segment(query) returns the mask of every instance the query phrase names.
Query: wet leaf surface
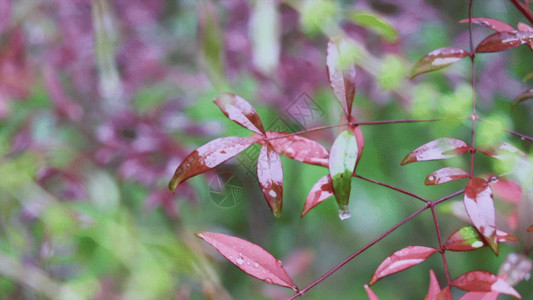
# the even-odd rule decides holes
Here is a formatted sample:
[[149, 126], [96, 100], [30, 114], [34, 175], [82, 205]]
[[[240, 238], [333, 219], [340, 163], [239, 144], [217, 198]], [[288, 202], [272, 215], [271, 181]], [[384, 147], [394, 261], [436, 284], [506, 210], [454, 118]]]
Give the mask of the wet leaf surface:
[[264, 134], [265, 132], [263, 125], [260, 118], [251, 104], [244, 99], [232, 93], [220, 93], [213, 101], [220, 109], [229, 119], [246, 128], [259, 134]]
[[492, 191], [487, 181], [478, 177], [473, 177], [468, 183], [465, 189], [464, 198], [465, 209], [471, 221], [478, 231], [497, 255], [498, 253], [498, 247], [496, 227], [495, 209], [494, 206]]
[[517, 291], [512, 288], [506, 281], [499, 277], [486, 271], [482, 271], [476, 270], [464, 274], [460, 276], [451, 282], [450, 285], [454, 286], [461, 289], [472, 292], [496, 292], [509, 295], [519, 299], [521, 298]]
[[459, 48], [446, 47], [444, 48], [437, 49], [429, 53], [420, 59], [413, 67], [411, 71], [410, 77], [413, 78], [421, 74], [442, 69], [464, 58], [464, 57], [471, 56], [469, 52]]
[[425, 183], [427, 185], [432, 185], [441, 184], [455, 180], [466, 178], [470, 177], [470, 174], [464, 170], [459, 168], [450, 167], [446, 167], [438, 170], [432, 173], [426, 178]]
[[470, 148], [464, 141], [453, 138], [441, 138], [432, 141], [421, 146], [416, 149], [405, 157], [401, 163], [403, 165], [410, 163], [419, 161], [438, 160], [444, 159], [460, 155], [470, 150]]
[[278, 153], [274, 150], [270, 144], [266, 144], [261, 149], [257, 163], [257, 172], [259, 183], [262, 189], [265, 198], [275, 217], [280, 217], [283, 203], [283, 173], [281, 159]]
[[306, 163], [328, 167], [329, 151], [319, 143], [311, 139], [297, 135], [290, 134], [283, 132], [276, 132], [270, 131], [266, 133], [268, 141], [273, 147], [276, 152], [286, 157]]

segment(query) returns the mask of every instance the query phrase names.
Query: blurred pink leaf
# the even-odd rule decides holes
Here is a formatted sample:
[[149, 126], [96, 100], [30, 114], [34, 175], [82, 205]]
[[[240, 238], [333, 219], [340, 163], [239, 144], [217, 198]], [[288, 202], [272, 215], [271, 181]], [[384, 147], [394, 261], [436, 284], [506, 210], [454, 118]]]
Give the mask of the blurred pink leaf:
[[[520, 22], [517, 24], [517, 28], [519, 31], [528, 32], [533, 32], [533, 27], [530, 26], [524, 23]], [[533, 52], [533, 41], [530, 41], [528, 44], [528, 45]]]
[[257, 245], [242, 239], [224, 234], [208, 232], [197, 233], [197, 236], [210, 244], [235, 265], [246, 273], [252, 276], [268, 283], [290, 288], [294, 290], [299, 290], [294, 283], [283, 267], [282, 263], [261, 247]]
[[529, 89], [525, 91], [517, 97], [515, 99], [512, 105], [514, 106], [515, 105], [529, 99], [533, 99], [533, 89]]
[[385, 259], [379, 266], [372, 276], [372, 277], [368, 285], [372, 285], [382, 278], [389, 275], [405, 270], [422, 262], [428, 258], [435, 253], [439, 251], [439, 249], [429, 247], [419, 246], [409, 246], [395, 252]]
[[259, 182], [265, 198], [275, 217], [279, 218], [281, 216], [283, 201], [283, 173], [281, 159], [278, 153], [273, 149], [271, 145], [267, 143], [261, 149], [257, 163], [257, 173]]
[[511, 180], [503, 179], [498, 179], [498, 180], [490, 183], [491, 188], [495, 196], [499, 198], [504, 201], [515, 204], [519, 204], [522, 198], [522, 189], [520, 185], [515, 182]]
[[[452, 233], [445, 243], [443, 247], [447, 250], [454, 251], [469, 251], [477, 249], [488, 245], [483, 238], [476, 229], [475, 227], [471, 226], [465, 226]], [[513, 242], [518, 240], [514, 235], [498, 230], [497, 230], [496, 234], [498, 242]]]
[[276, 132], [270, 131], [266, 133], [268, 140], [276, 152], [286, 157], [310, 164], [318, 165], [326, 167], [328, 166], [329, 151], [324, 146], [313, 140], [305, 137], [284, 132]]
[[487, 181], [478, 177], [473, 177], [468, 183], [465, 189], [464, 196], [464, 202], [466, 211], [471, 221], [476, 228], [496, 254], [498, 254], [498, 246], [496, 230], [495, 208], [494, 207], [492, 191]]
[[365, 284], [364, 287], [369, 299], [370, 300], [379, 300], [378, 296], [373, 292], [369, 286]]
[[427, 185], [431, 185], [442, 184], [451, 181], [470, 177], [470, 174], [464, 170], [459, 168], [450, 167], [446, 167], [435, 171], [426, 178], [425, 183]]
[[413, 67], [411, 71], [410, 77], [413, 78], [421, 74], [442, 69], [464, 58], [464, 57], [471, 56], [469, 52], [459, 48], [446, 47], [444, 48], [437, 49], [429, 53], [420, 59]]
[[434, 299], [435, 300], [453, 300], [453, 298], [450, 291], [450, 288], [447, 286], [439, 292]]
[[327, 58], [326, 56], [328, 79], [336, 97], [340, 102], [344, 110], [346, 115], [351, 115], [352, 105], [355, 93], [356, 93], [356, 74], [355, 65], [351, 62], [347, 62], [347, 66], [344, 60], [346, 59], [341, 56], [346, 55], [346, 53], [342, 53], [341, 43], [347, 42], [341, 37], [329, 40], [327, 47]]
[[512, 288], [506, 281], [499, 277], [486, 271], [475, 270], [464, 274], [453, 280], [450, 284], [451, 285], [467, 291], [474, 292], [495, 292], [509, 295], [519, 299], [521, 298], [517, 291]]
[[334, 142], [330, 151], [329, 164], [329, 169], [332, 181], [333, 190], [341, 211], [346, 211], [348, 208], [351, 186], [351, 180], [357, 160], [358, 148], [356, 139], [352, 130], [348, 129], [340, 133]]
[[496, 146], [492, 146], [487, 148], [481, 147], [476, 150], [488, 156], [499, 159], [506, 159], [507, 157], [518, 156], [522, 158], [527, 158], [527, 155], [522, 151], [517, 148], [511, 144], [504, 142], [499, 142]]
[[260, 118], [251, 104], [244, 99], [232, 93], [220, 93], [213, 101], [228, 118], [240, 125], [246, 128], [259, 134], [264, 134], [265, 132], [263, 125]]
[[533, 41], [533, 32], [511, 31], [504, 31], [495, 33], [489, 36], [479, 43], [475, 51], [476, 53], [480, 53], [495, 52], [507, 50]]
[[249, 147], [258, 140], [253, 138], [231, 137], [224, 137], [213, 140], [207, 143], [190, 153], [180, 164], [176, 170], [169, 184], [169, 190], [174, 191], [179, 184], [189, 178], [208, 171], [235, 156]]
[[[511, 31], [515, 30], [512, 26], [506, 23], [496, 19], [479, 17], [475, 17], [473, 18], [472, 19], [472, 24], [475, 24], [480, 25], [498, 32], [507, 31]], [[457, 22], [460, 23], [468, 23], [470, 19], [464, 19]]]
[[533, 224], [532, 224], [527, 228], [527, 232], [533, 232]]
[[527, 256], [523, 254], [519, 253], [509, 253], [509, 254], [501, 265], [498, 274], [499, 277], [503, 277], [507, 283], [513, 286], [519, 283], [524, 280], [529, 280], [533, 266], [533, 261]]
[[432, 141], [421, 146], [416, 149], [405, 157], [401, 163], [403, 165], [414, 162], [420, 161], [437, 160], [444, 159], [460, 155], [470, 150], [470, 146], [467, 145], [464, 141], [453, 138], [441, 138]]
[[308, 195], [302, 212], [301, 217], [305, 216], [310, 210], [320, 203], [333, 195], [333, 190], [332, 181], [329, 174], [320, 179], [315, 184], [310, 191]]

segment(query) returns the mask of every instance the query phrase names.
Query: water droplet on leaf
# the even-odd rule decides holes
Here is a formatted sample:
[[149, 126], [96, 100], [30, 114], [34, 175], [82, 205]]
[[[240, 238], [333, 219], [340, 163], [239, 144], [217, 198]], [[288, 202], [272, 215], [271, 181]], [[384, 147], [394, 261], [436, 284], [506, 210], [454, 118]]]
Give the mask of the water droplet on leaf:
[[240, 265], [242, 265], [244, 262], [244, 258], [240, 257], [239, 256], [236, 260], [236, 263]]
[[272, 279], [268, 278], [267, 279], [266, 277], [265, 282], [269, 284], [273, 284], [273, 283]]
[[339, 217], [341, 220], [345, 220], [351, 217], [351, 214], [349, 208], [347, 206], [343, 206], [339, 211]]

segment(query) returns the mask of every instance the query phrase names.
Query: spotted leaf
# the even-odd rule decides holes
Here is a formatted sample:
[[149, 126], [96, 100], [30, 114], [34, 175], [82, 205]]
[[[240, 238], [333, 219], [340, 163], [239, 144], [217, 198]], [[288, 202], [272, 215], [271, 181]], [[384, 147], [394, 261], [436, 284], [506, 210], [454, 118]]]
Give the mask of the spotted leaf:
[[444, 48], [437, 49], [429, 53], [420, 59], [413, 67], [411, 71], [410, 77], [413, 78], [421, 74], [442, 69], [464, 58], [464, 57], [471, 56], [469, 52], [459, 48], [446, 47]]
[[281, 159], [278, 153], [273, 149], [271, 145], [267, 143], [261, 148], [258, 159], [257, 166], [257, 172], [259, 183], [262, 189], [265, 198], [275, 217], [280, 217], [283, 203], [283, 173]]
[[442, 184], [451, 181], [470, 177], [470, 174], [464, 170], [459, 168], [450, 167], [446, 167], [436, 171], [432, 173], [426, 178], [425, 183], [427, 185], [431, 185]]
[[470, 148], [464, 141], [452, 138], [439, 138], [441, 139], [434, 140], [419, 147], [405, 157], [401, 163], [403, 165], [414, 162], [420, 161], [437, 160], [444, 159], [460, 155], [470, 150]]
[[230, 93], [220, 93], [213, 101], [220, 109], [229, 119], [246, 128], [259, 134], [264, 134], [265, 132], [263, 125], [260, 118], [251, 104], [244, 99], [234, 94]]
[[475, 270], [464, 274], [453, 280], [450, 284], [451, 285], [464, 290], [472, 292], [495, 292], [509, 295], [519, 299], [521, 298], [517, 291], [512, 288], [506, 281], [499, 277], [486, 271]]

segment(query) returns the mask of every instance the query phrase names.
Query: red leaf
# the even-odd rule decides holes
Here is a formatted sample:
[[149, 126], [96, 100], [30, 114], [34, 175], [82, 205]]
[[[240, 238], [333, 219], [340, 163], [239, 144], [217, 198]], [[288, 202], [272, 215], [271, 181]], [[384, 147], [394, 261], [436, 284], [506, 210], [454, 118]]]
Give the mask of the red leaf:
[[511, 285], [515, 285], [519, 283], [523, 280], [528, 280], [530, 276], [533, 266], [533, 261], [527, 256], [523, 254], [517, 253], [510, 253], [505, 260], [501, 265], [499, 271], [498, 276], [505, 278], [505, 281]]
[[333, 190], [332, 181], [329, 174], [320, 179], [312, 188], [308, 195], [302, 212], [301, 217], [305, 216], [308, 212], [320, 203], [333, 195]]
[[498, 254], [498, 247], [496, 231], [495, 208], [494, 210], [493, 195], [488, 182], [478, 177], [473, 177], [468, 183], [465, 189], [464, 196], [464, 203], [466, 211], [471, 221], [476, 228], [496, 254]]
[[450, 289], [449, 287], [445, 287], [434, 299], [435, 300], [453, 300], [453, 298], [451, 294]]
[[283, 173], [281, 160], [279, 154], [274, 150], [270, 144], [267, 144], [262, 147], [258, 157], [257, 172], [259, 182], [266, 200], [275, 217], [280, 217], [283, 203]]
[[434, 248], [429, 247], [419, 246], [409, 246], [405, 248], [397, 251], [392, 254], [383, 261], [374, 273], [368, 285], [372, 285], [382, 278], [389, 275], [405, 270], [422, 262], [439, 250]]
[[506, 281], [499, 277], [486, 271], [477, 270], [466, 273], [460, 276], [451, 282], [450, 285], [454, 286], [467, 291], [476, 292], [495, 292], [510, 295], [519, 299], [521, 298], [517, 291], [512, 288]]
[[324, 146], [313, 140], [304, 137], [283, 132], [274, 132], [270, 131], [266, 133], [269, 142], [273, 147], [276, 152], [286, 157], [306, 163], [328, 167], [329, 151]]
[[373, 292], [369, 286], [365, 284], [364, 287], [369, 299], [370, 300], [379, 300], [378, 296]]
[[425, 183], [427, 185], [431, 185], [442, 184], [451, 181], [470, 177], [470, 174], [464, 170], [459, 168], [450, 167], [446, 167], [438, 170], [432, 173], [426, 178]]
[[[469, 251], [477, 249], [488, 245], [483, 238], [476, 229], [475, 227], [471, 226], [465, 226], [452, 233], [445, 243], [444, 248], [451, 251]], [[514, 235], [498, 230], [496, 232], [496, 237], [498, 242], [512, 242], [518, 240]]]
[[260, 118], [251, 104], [244, 99], [232, 93], [220, 93], [213, 101], [220, 109], [229, 119], [246, 128], [259, 134], [264, 134], [265, 132], [263, 125]]
[[[515, 30], [512, 26], [506, 23], [499, 20], [490, 18], [475, 17], [473, 18], [472, 19], [472, 24], [475, 24], [480, 25], [498, 32], [507, 31], [511, 31]], [[464, 19], [457, 22], [460, 23], [468, 23], [470, 19]]]
[[282, 263], [261, 247], [257, 245], [242, 239], [224, 234], [208, 232], [197, 233], [197, 236], [210, 244], [222, 254], [226, 258], [246, 273], [252, 276], [268, 283], [290, 288], [294, 290], [299, 290], [283, 267]]
[[515, 99], [512, 105], [514, 106], [515, 105], [519, 103], [529, 99], [533, 99], [533, 89], [529, 89], [525, 91], [516, 98]]
[[522, 198], [522, 191], [521, 186], [513, 181], [504, 179], [498, 179], [497, 181], [489, 183], [493, 192], [495, 196], [506, 202], [515, 204], [519, 204]]
[[342, 43], [348, 43], [343, 37], [339, 37], [334, 40], [330, 39], [327, 46], [327, 56], [326, 58], [328, 79], [336, 97], [340, 102], [344, 110], [346, 115], [351, 115], [352, 105], [355, 93], [356, 93], [356, 72], [355, 67], [352, 62], [349, 61], [345, 63], [343, 57], [347, 54], [342, 52]]
[[511, 31], [504, 31], [495, 33], [489, 36], [479, 43], [476, 49], [476, 53], [491, 52], [495, 52], [502, 51], [516, 47], [533, 41], [533, 32]]
[[351, 180], [357, 160], [358, 148], [356, 139], [352, 130], [345, 130], [339, 134], [332, 146], [329, 159], [329, 169], [332, 181], [333, 190], [341, 212], [340, 217], [347, 216], [342, 214], [347, 212], [351, 187]]
[[439, 138], [441, 139], [434, 140], [419, 147], [405, 157], [401, 163], [401, 165], [418, 161], [438, 160], [456, 156], [464, 153], [470, 150], [470, 148], [464, 141], [453, 138]]
[[458, 48], [448, 47], [437, 49], [429, 53], [420, 59], [413, 67], [411, 71], [410, 77], [413, 78], [421, 74], [442, 69], [470, 55], [470, 53], [462, 49]]
[[250, 138], [234, 137], [224, 137], [213, 140], [207, 143], [190, 153], [181, 163], [176, 170], [169, 184], [169, 190], [174, 191], [179, 184], [189, 178], [210, 170], [240, 153], [252, 145], [257, 139], [249, 137]]
[[424, 300], [432, 300], [436, 299], [437, 295], [441, 292], [440, 286], [433, 270], [430, 270], [430, 281], [427, 295], [425, 296]]
[[458, 300], [497, 300], [499, 293], [493, 292], [469, 292], [465, 294]]
[[533, 232], [533, 224], [532, 224], [527, 228], [527, 232]]

